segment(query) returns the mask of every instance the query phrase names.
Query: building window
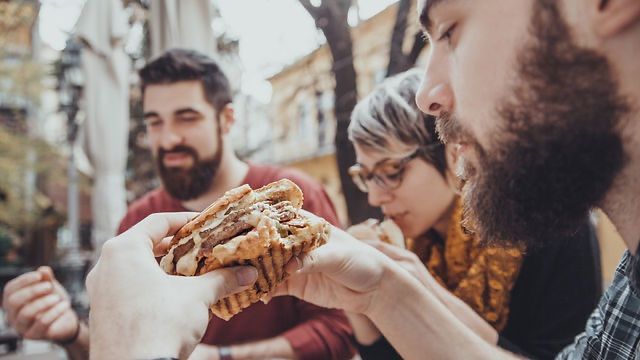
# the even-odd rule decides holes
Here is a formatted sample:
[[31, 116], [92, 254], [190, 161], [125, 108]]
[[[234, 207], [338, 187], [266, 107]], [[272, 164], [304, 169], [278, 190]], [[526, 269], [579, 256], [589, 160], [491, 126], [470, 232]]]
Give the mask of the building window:
[[330, 144], [332, 140], [329, 133], [330, 129], [330, 125], [331, 113], [334, 107], [334, 97], [333, 92], [327, 91], [322, 92], [318, 91], [316, 93], [316, 103], [318, 115], [317, 114], [318, 122], [318, 134], [319, 146], [321, 147], [325, 145]]
[[313, 118], [311, 111], [311, 105], [308, 101], [304, 101], [298, 104], [298, 134], [300, 139], [307, 140], [313, 138], [313, 128], [312, 124]]

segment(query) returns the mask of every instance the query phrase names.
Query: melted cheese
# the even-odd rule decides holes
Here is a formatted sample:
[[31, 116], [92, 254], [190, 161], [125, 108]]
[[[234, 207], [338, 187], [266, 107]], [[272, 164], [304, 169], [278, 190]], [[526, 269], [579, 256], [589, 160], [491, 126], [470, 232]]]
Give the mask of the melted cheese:
[[200, 250], [202, 242], [202, 238], [201, 238], [199, 233], [192, 234], [194, 241], [194, 245], [191, 250], [185, 254], [180, 258], [176, 264], [176, 272], [181, 275], [194, 276], [197, 269], [198, 261], [196, 257]]

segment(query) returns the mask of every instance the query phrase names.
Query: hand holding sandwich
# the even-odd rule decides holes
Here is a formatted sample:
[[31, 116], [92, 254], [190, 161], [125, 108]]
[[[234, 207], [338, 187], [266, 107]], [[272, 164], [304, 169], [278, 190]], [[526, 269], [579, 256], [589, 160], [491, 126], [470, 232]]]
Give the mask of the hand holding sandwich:
[[[343, 230], [333, 227], [327, 244], [303, 256], [295, 258], [287, 264], [285, 270], [292, 276], [272, 295], [292, 295], [320, 306], [331, 308], [337, 308], [356, 313], [366, 313], [371, 310], [371, 306], [378, 291], [382, 280], [389, 267], [397, 267], [392, 260], [368, 244], [357, 240]], [[302, 211], [308, 218], [315, 215]]]
[[[404, 359], [421, 359], [425, 357], [445, 358], [453, 352], [452, 358], [462, 358], [468, 349], [445, 349], [438, 345], [456, 337], [476, 350], [479, 359], [497, 355], [492, 348], [497, 339], [496, 332], [485, 323], [478, 320], [478, 315], [462, 302], [439, 285], [428, 273], [420, 274], [408, 271], [407, 267], [418, 268], [417, 260], [407, 256], [406, 250], [387, 244], [376, 244], [384, 253], [337, 228], [332, 228], [327, 244], [305, 255], [293, 259], [285, 268], [291, 276], [275, 291], [274, 296], [291, 295], [320, 306], [342, 309], [357, 314], [365, 315], [384, 335]], [[365, 343], [374, 342], [378, 335], [372, 334]], [[425, 340], [424, 333], [433, 334]]]
[[152, 214], [128, 231], [110, 240], [104, 245], [100, 259], [87, 278], [87, 287], [91, 304], [91, 359], [128, 358], [187, 357], [204, 334], [209, 318], [209, 307], [220, 299], [248, 288], [256, 280], [257, 272], [253, 267], [235, 267], [215, 270], [199, 277], [179, 277], [166, 274], [158, 266], [153, 254], [163, 254], [167, 244], [161, 240], [172, 235], [196, 214], [189, 213]]

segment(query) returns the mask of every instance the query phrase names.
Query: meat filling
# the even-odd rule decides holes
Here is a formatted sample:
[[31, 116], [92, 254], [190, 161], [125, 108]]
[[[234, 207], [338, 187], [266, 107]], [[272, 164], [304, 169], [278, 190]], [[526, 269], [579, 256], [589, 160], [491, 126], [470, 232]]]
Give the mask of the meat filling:
[[[200, 254], [210, 251], [216, 246], [227, 242], [237, 236], [247, 233], [255, 227], [247, 222], [247, 215], [257, 212], [276, 220], [278, 223], [278, 229], [281, 236], [285, 237], [290, 234], [289, 227], [304, 227], [304, 220], [299, 214], [296, 208], [288, 201], [281, 201], [274, 204], [272, 202], [264, 201], [252, 205], [251, 207], [228, 212], [228, 213], [222, 222], [212, 229], [201, 231], [199, 235], [203, 240], [200, 249]], [[193, 239], [178, 246], [174, 249], [174, 256], [173, 260], [174, 266], [185, 255], [193, 249], [195, 244]]]

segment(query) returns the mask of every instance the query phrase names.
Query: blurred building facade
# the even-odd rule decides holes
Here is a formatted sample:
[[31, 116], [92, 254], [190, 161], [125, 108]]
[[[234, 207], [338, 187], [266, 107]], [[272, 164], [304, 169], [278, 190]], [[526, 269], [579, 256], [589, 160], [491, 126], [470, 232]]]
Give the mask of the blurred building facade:
[[[247, 152], [250, 160], [285, 165], [300, 169], [322, 182], [337, 208], [341, 220], [346, 220], [346, 207], [341, 188], [335, 153], [334, 139], [336, 128], [336, 121], [333, 111], [335, 82], [331, 71], [332, 57], [326, 44], [287, 67], [269, 79], [272, 87], [272, 99], [266, 109], [258, 107], [247, 117], [251, 123], [245, 125], [248, 142], [240, 145], [240, 153]], [[373, 87], [385, 78], [389, 59], [389, 52], [392, 30], [395, 23], [397, 8], [397, 2], [352, 28], [354, 63], [357, 74], [358, 94], [360, 98], [369, 93]], [[404, 46], [408, 49], [419, 26], [414, 16], [409, 16]]]

